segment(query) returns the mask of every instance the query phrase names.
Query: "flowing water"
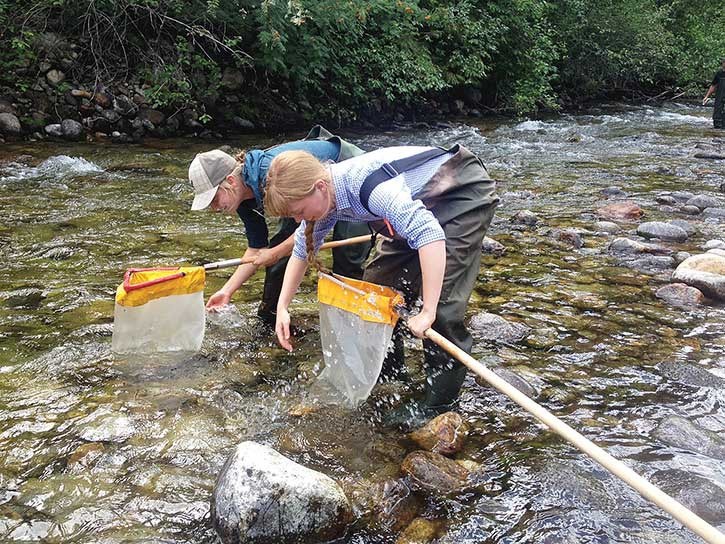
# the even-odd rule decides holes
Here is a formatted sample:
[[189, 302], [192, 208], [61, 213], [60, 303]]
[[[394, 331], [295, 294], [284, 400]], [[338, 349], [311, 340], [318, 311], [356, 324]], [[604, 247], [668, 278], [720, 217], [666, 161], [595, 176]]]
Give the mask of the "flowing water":
[[[191, 194], [185, 172], [194, 153], [217, 145], [264, 146], [278, 142], [253, 136], [231, 142], [169, 141], [127, 146], [44, 143], [9, 145], [0, 150], [0, 516], [1, 542], [215, 542], [208, 506], [217, 473], [236, 444], [247, 439], [267, 444], [300, 463], [330, 475], [349, 491], [399, 475], [400, 462], [414, 447], [399, 431], [382, 426], [377, 415], [422, 382], [415, 342], [408, 364], [415, 381], [388, 394], [383, 385], [359, 411], [330, 407], [299, 417], [292, 408], [309, 399], [309, 385], [322, 366], [313, 282], [307, 279], [292, 308], [293, 322], [304, 330], [293, 353], [284, 353], [254, 317], [262, 286], [261, 273], [235, 296], [233, 308], [209, 318], [202, 352], [185, 360], [117, 357], [110, 352], [114, 292], [127, 266], [194, 264], [235, 257], [244, 249], [241, 224], [235, 217], [189, 211]], [[658, 193], [681, 190], [716, 196], [725, 177], [725, 164], [692, 158], [696, 143], [721, 143], [703, 109], [674, 104], [660, 108], [615, 108], [539, 121], [486, 121], [396, 132], [350, 135], [351, 140], [368, 149], [394, 144], [462, 143], [481, 155], [500, 187], [502, 202], [489, 234], [509, 249], [504, 256], [485, 255], [469, 313], [492, 312], [531, 327], [534, 333], [523, 343], [499, 344], [476, 338], [474, 357], [518, 373], [538, 390], [534, 399], [641, 474], [666, 486], [668, 469], [700, 477], [716, 486], [715, 503], [725, 504], [725, 465], [697, 449], [665, 444], [654, 430], [669, 416], [677, 415], [715, 433], [724, 433], [725, 309], [714, 302], [689, 310], [671, 306], [653, 296], [670, 271], [642, 272], [620, 265], [606, 250], [612, 236], [595, 234], [596, 208], [607, 203], [600, 190], [616, 184], [645, 210], [647, 220], [683, 217], [654, 202]], [[484, 491], [426, 499], [419, 515], [438, 522], [437, 542], [539, 543], [544, 542], [699, 542], [694, 535], [541, 425], [496, 391], [468, 377], [462, 393], [461, 411], [473, 429], [460, 458], [480, 463], [487, 482]], [[357, 519], [344, 541], [392, 543], [398, 536], [358, 504]], [[686, 216], [697, 230], [686, 242], [667, 246], [696, 254], [707, 239], [725, 239], [724, 224]], [[585, 243], [580, 250], [552, 238], [550, 229], [579, 228]], [[703, 369], [713, 378], [697, 385], [671, 371], [681, 365]], [[508, 221], [517, 211], [531, 209], [541, 220], [535, 228], [522, 228]], [[220, 287], [229, 272], [218, 271], [207, 280], [206, 296]], [[637, 224], [622, 222], [623, 235], [631, 235]], [[714, 523], [724, 530], [725, 519], [715, 516]]]

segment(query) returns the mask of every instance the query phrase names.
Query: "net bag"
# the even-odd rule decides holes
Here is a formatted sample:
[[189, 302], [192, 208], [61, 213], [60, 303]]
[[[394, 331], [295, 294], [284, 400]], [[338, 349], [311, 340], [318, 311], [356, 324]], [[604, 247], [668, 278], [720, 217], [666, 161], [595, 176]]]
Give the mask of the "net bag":
[[390, 288], [358, 280], [324, 274], [319, 274], [318, 287], [318, 298], [320, 310], [320, 331], [325, 367], [318, 378], [318, 384], [329, 392], [329, 400], [355, 407], [367, 398], [378, 379], [398, 317], [395, 307], [403, 304], [403, 299], [397, 292]]
[[169, 351], [199, 351], [204, 336], [205, 316], [203, 295], [205, 272], [204, 267], [176, 267], [172, 268], [127, 269], [123, 282], [116, 290], [112, 344], [112, 350], [117, 353], [145, 353]]

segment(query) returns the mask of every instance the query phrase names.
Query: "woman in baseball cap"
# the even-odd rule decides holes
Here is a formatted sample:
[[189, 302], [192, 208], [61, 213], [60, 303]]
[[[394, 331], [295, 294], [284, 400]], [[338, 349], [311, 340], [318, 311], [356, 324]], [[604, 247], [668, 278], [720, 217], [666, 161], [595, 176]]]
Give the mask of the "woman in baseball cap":
[[[230, 302], [232, 295], [262, 266], [266, 271], [262, 300], [257, 315], [266, 323], [274, 325], [277, 304], [287, 262], [294, 243], [294, 233], [298, 225], [292, 218], [284, 218], [279, 221], [277, 233], [270, 237], [263, 209], [263, 202], [267, 171], [272, 160], [283, 151], [304, 150], [324, 162], [337, 162], [365, 153], [360, 148], [330, 133], [321, 126], [315, 126], [305, 139], [275, 146], [264, 150], [256, 149], [241, 152], [234, 156], [217, 149], [197, 154], [189, 168], [189, 177], [195, 192], [191, 210], [211, 209], [218, 212], [237, 214], [243, 222], [248, 243], [243, 258], [255, 257], [254, 263], [240, 265], [222, 288], [210, 297], [206, 305], [208, 310], [215, 310]], [[370, 251], [370, 244], [360, 244], [333, 249], [334, 272], [349, 277], [362, 278], [363, 265]], [[369, 233], [366, 223], [340, 223], [333, 235], [333, 239], [343, 239]]]

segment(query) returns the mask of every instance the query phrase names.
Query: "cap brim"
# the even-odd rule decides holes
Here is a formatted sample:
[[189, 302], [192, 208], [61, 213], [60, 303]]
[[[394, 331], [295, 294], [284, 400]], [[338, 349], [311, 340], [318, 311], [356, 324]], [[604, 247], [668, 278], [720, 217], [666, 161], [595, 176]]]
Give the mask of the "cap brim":
[[202, 193], [196, 194], [194, 198], [192, 203], [191, 210], [194, 211], [202, 210], [208, 207], [214, 198], [219, 187], [217, 186]]

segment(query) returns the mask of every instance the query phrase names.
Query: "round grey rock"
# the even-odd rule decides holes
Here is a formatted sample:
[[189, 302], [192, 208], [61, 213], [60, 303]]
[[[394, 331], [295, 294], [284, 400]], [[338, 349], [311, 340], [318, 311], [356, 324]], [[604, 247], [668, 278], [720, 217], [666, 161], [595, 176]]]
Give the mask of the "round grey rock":
[[64, 138], [70, 140], [80, 140], [84, 133], [83, 125], [79, 122], [72, 119], [66, 119], [62, 121], [61, 126], [62, 133]]
[[606, 221], [599, 221], [595, 223], [595, 227], [596, 231], [600, 232], [611, 233], [617, 233], [622, 231], [621, 227], [614, 222]]
[[45, 125], [44, 130], [46, 134], [52, 137], [59, 138], [63, 138], [63, 133], [62, 129], [61, 124], [50, 124], [46, 126]]
[[697, 195], [687, 201], [685, 205], [691, 206], [695, 206], [702, 210], [713, 207], [718, 207], [722, 204], [719, 199], [710, 196], [704, 195]]
[[660, 245], [641, 242], [622, 237], [613, 240], [608, 247], [609, 252], [617, 254], [641, 254], [664, 255], [668, 255], [672, 253], [670, 249]]
[[18, 135], [22, 132], [22, 128], [19, 119], [15, 115], [11, 113], [4, 112], [0, 114], [0, 133], [7, 135]]
[[504, 245], [493, 239], [488, 237], [484, 237], [482, 244], [482, 252], [485, 254], [490, 254], [498, 256], [502, 255], [506, 253], [506, 248]]
[[512, 343], [520, 341], [530, 334], [531, 328], [521, 323], [510, 322], [502, 317], [495, 314], [482, 312], [473, 316], [470, 322], [470, 326], [476, 336], [484, 340], [503, 343]]
[[670, 205], [674, 205], [678, 202], [677, 201], [673, 196], [669, 195], [658, 195], [655, 199], [657, 203]]
[[674, 225], [681, 228], [690, 236], [691, 236], [697, 233], [696, 227], [690, 222], [683, 219], [674, 219], [667, 222], [669, 224]]
[[687, 191], [676, 191], [672, 193], [671, 192], [671, 196], [677, 200], [681, 202], [685, 202], [695, 196], [694, 193]]
[[514, 215], [511, 219], [511, 222], [524, 225], [531, 226], [535, 226], [539, 221], [538, 216], [529, 210], [521, 210]]
[[638, 234], [646, 238], [656, 238], [667, 241], [672, 241], [681, 242], [687, 240], [688, 236], [687, 232], [680, 227], [672, 224], [657, 221], [641, 223], [636, 230]]
[[702, 213], [704, 217], [709, 218], [713, 218], [720, 219], [725, 218], [725, 208], [719, 207], [706, 208]]
[[725, 248], [725, 241], [717, 239], [711, 239], [713, 240], [709, 240], [704, 244], [703, 248], [706, 250], [714, 249], [718, 248], [722, 249]]
[[696, 206], [687, 205], [680, 207], [679, 211], [684, 214], [689, 215], [697, 215], [701, 213], [701, 209]]

